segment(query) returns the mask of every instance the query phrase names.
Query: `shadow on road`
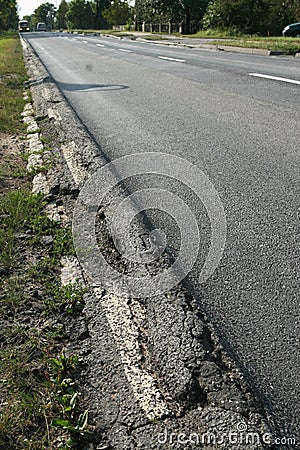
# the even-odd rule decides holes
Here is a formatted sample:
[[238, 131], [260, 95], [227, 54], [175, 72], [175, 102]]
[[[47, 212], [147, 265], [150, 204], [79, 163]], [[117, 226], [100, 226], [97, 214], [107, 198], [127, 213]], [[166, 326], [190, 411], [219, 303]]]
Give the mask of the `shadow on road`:
[[102, 84], [82, 84], [57, 82], [57, 83], [62, 90], [73, 91], [107, 91], [120, 90], [127, 89], [130, 87], [125, 85]]

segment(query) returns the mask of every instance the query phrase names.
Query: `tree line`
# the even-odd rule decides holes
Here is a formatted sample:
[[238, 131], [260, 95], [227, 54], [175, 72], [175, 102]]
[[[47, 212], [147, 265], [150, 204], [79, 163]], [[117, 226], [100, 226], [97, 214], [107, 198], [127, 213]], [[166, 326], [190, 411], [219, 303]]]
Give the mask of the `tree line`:
[[[267, 35], [279, 35], [286, 24], [300, 21], [300, 0], [135, 0], [134, 8], [127, 0], [62, 0], [57, 10], [52, 3], [44, 3], [37, 8], [32, 15], [22, 18], [28, 20], [33, 30], [38, 22], [45, 22], [49, 28], [64, 29], [101, 29], [110, 27], [114, 25], [123, 25], [127, 24], [128, 28], [134, 25], [136, 29], [141, 29], [143, 23], [161, 24], [172, 23], [180, 23], [185, 33], [193, 32], [203, 29], [211, 29], [230, 30], [236, 33], [243, 33]], [[0, 30], [16, 29], [18, 19], [17, 0], [0, 0]]]
[[230, 30], [236, 33], [242, 33], [268, 35], [275, 35], [280, 34], [285, 25], [295, 22], [300, 21], [300, 0], [136, 0], [135, 7], [136, 19], [139, 25], [141, 22], [160, 23], [165, 23], [168, 21], [183, 23], [186, 32], [193, 32], [202, 29], [212, 29], [217, 28], [221, 30]]
[[133, 9], [126, 0], [69, 0], [61, 0], [60, 6], [56, 9], [53, 4], [45, 3], [38, 7], [31, 16], [23, 17], [30, 22], [31, 28], [35, 28], [36, 23], [41, 22], [45, 22], [49, 28], [64, 29], [99, 29], [108, 28], [114, 25], [129, 23], [133, 15]]

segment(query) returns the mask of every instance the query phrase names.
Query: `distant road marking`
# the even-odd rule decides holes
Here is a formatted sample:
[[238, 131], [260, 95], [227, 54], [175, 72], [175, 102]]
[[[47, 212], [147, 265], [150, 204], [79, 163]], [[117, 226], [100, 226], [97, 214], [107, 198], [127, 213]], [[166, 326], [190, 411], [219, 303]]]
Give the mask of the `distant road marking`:
[[117, 50], [129, 53], [132, 53], [133, 51], [125, 49], [120, 48]]
[[85, 43], [89, 43], [87, 41], [83, 40], [80, 42]]
[[102, 44], [98, 44], [97, 42], [96, 46], [100, 47], [104, 47], [104, 45]]
[[161, 56], [158, 56], [159, 59], [167, 60], [177, 62], [182, 62], [182, 63], [186, 62], [185, 60], [181, 59], [174, 58]]
[[279, 77], [267, 75], [256, 73], [249, 73], [250, 76], [258, 77], [268, 79], [290, 83], [300, 85], [300, 81], [296, 80]]

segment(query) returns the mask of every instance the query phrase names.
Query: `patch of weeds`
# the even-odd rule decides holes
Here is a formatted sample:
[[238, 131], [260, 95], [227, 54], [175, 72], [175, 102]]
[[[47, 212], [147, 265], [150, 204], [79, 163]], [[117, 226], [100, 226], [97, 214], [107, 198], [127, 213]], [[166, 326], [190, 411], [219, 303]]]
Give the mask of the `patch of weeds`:
[[44, 203], [43, 197], [40, 195], [34, 195], [26, 190], [9, 191], [6, 195], [1, 196], [0, 209], [0, 244], [1, 248], [0, 261], [0, 270], [5, 272], [9, 270], [15, 258], [18, 253], [17, 248], [17, 241], [18, 233], [28, 230], [30, 221], [40, 216]]
[[62, 325], [55, 326], [51, 325], [50, 327], [45, 330], [45, 336], [47, 340], [47, 341], [54, 342], [52, 341], [58, 342], [64, 340], [66, 337], [64, 326]]
[[78, 282], [65, 285], [55, 282], [50, 282], [46, 284], [46, 297], [44, 301], [47, 311], [59, 311], [64, 312], [75, 315], [76, 313], [81, 312], [84, 306], [83, 295], [86, 291], [84, 287]]
[[44, 136], [40, 136], [40, 141], [44, 144], [48, 144], [49, 143], [49, 139]]
[[24, 291], [24, 284], [26, 281], [26, 275], [25, 274], [18, 276], [2, 277], [2, 280], [0, 284], [0, 293], [2, 290], [0, 313], [4, 313], [9, 310], [12, 315], [15, 308], [26, 300], [26, 294]]
[[[39, 333], [34, 330], [27, 331], [23, 326], [13, 326], [9, 329], [4, 329], [1, 333], [2, 340], [5, 336], [5, 344], [2, 349], [1, 356], [0, 373], [0, 377], [2, 381], [1, 394], [2, 400], [0, 410], [0, 448], [10, 449], [25, 448], [39, 448], [37, 447], [31, 447], [23, 444], [24, 439], [31, 439], [38, 434], [38, 427], [44, 423], [43, 405], [47, 404], [49, 398], [48, 385], [48, 379], [44, 372], [45, 355], [42, 348], [42, 343], [38, 338]], [[46, 444], [45, 439], [41, 435], [41, 443]], [[41, 379], [45, 382], [44, 386], [40, 387]]]
[[66, 443], [66, 448], [71, 448], [75, 441], [78, 445], [78, 439], [86, 434], [88, 426], [88, 410], [82, 412], [78, 405], [79, 393], [74, 389], [75, 384], [73, 380], [73, 374], [75, 373], [79, 363], [79, 357], [76, 355], [67, 356], [63, 354], [58, 357], [51, 359], [51, 367], [50, 371], [51, 375], [51, 380], [56, 386], [56, 395], [54, 400], [61, 411], [60, 418], [54, 418], [51, 423], [53, 427], [59, 427], [70, 432], [70, 437]]
[[14, 178], [24, 178], [28, 176], [28, 172], [25, 168], [15, 165], [17, 166], [11, 166], [11, 176]]
[[53, 151], [53, 147], [45, 146], [40, 150], [32, 152], [34, 153], [32, 154], [42, 155], [46, 153], [47, 152], [51, 152]]
[[43, 174], [47, 173], [48, 170], [52, 167], [52, 163], [48, 163], [40, 166], [34, 167], [33, 167], [27, 171], [27, 174], [31, 177], [33, 177], [37, 175], [42, 173]]
[[65, 227], [63, 228], [59, 228], [57, 229], [54, 237], [53, 248], [53, 255], [68, 256], [77, 254], [76, 253], [74, 248], [72, 231], [71, 227]]
[[27, 271], [29, 277], [34, 279], [38, 282], [42, 282], [44, 283], [52, 281], [56, 278], [56, 274], [55, 272], [57, 269], [57, 259], [51, 256], [47, 256], [45, 257], [44, 257], [38, 262], [30, 267]]
[[[70, 226], [60, 227], [59, 223], [51, 219], [44, 215], [40, 215], [32, 219], [30, 223], [30, 228], [34, 236], [33, 240], [34, 244], [42, 245], [47, 247], [48, 249], [49, 256], [60, 260], [60, 256], [66, 256], [75, 255], [75, 251], [74, 247], [73, 242], [72, 230]], [[47, 244], [43, 244], [42, 239], [45, 235], [53, 238], [50, 246]]]
[[78, 448], [78, 444], [85, 436], [88, 429], [88, 411], [82, 411], [79, 400], [80, 396], [76, 389], [74, 378], [78, 369], [79, 359], [77, 355], [66, 356], [62, 353], [52, 358], [45, 346], [46, 343], [37, 329], [27, 330], [23, 327], [12, 327], [11, 329], [3, 330], [1, 334], [5, 335], [6, 345], [1, 354], [0, 376], [2, 383], [1, 391], [2, 399], [0, 407], [0, 447], [7, 450], [18, 449], [46, 449], [59, 448], [55, 445], [60, 441], [64, 448]]

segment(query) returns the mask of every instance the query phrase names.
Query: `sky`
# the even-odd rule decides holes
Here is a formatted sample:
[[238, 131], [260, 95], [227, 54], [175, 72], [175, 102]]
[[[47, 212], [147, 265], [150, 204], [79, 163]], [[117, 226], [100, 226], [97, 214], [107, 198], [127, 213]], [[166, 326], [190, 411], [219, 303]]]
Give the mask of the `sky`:
[[60, 2], [60, 0], [18, 0], [18, 7], [19, 17], [22, 18], [26, 15], [31, 15], [37, 7], [44, 3], [48, 2], [55, 5], [57, 7], [59, 6]]

